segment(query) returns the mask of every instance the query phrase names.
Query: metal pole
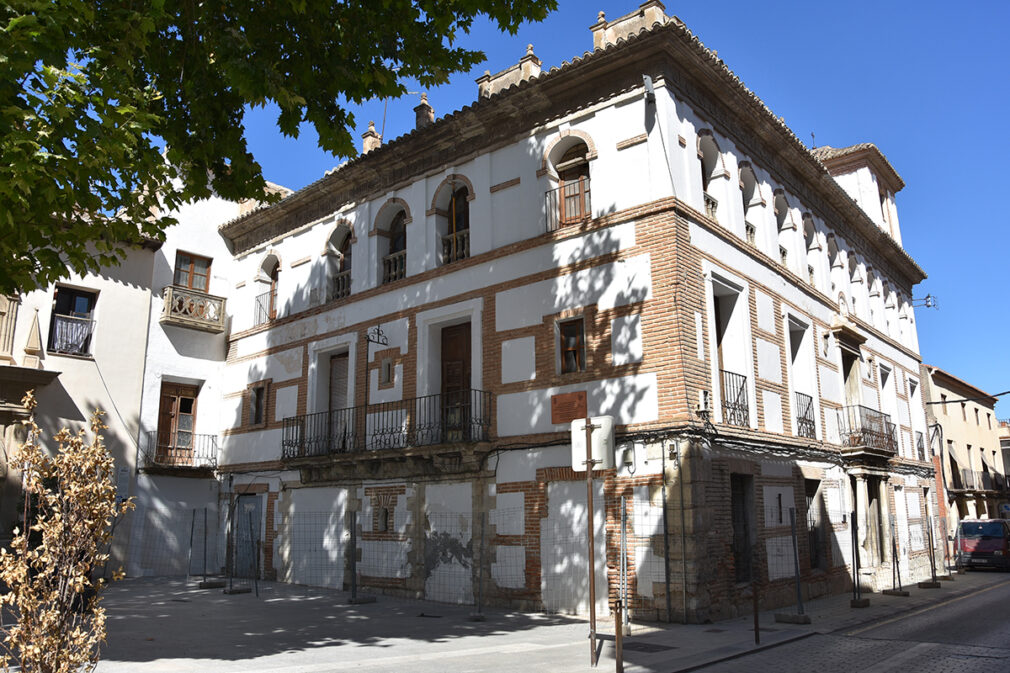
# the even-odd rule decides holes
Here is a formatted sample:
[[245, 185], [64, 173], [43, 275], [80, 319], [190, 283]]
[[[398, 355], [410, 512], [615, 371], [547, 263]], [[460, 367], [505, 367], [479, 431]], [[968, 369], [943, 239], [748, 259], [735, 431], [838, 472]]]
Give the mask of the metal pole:
[[627, 551], [627, 516], [626, 497], [622, 495], [621, 502], [621, 568], [620, 599], [622, 603], [624, 619], [620, 621], [619, 628], [623, 629], [626, 635], [630, 635], [630, 621], [629, 610], [627, 609], [628, 593], [628, 574]]
[[591, 666], [596, 667], [598, 663], [596, 641], [595, 568], [594, 539], [594, 514], [592, 474], [595, 462], [592, 457], [592, 432], [595, 427], [587, 415], [585, 422], [586, 444], [586, 465], [588, 537], [588, 573], [589, 587]]
[[892, 589], [897, 589], [900, 582], [900, 572], [898, 568], [898, 559], [896, 541], [895, 524], [895, 520], [893, 516], [889, 516], [890, 526], [892, 554]]
[[482, 616], [483, 592], [484, 562], [485, 554], [485, 548], [486, 512], [480, 512], [481, 521], [480, 542], [479, 553], [477, 607], [477, 614]]
[[758, 585], [758, 556], [757, 547], [756, 545], [751, 548], [752, 564], [752, 581], [751, 585], [753, 604], [753, 620], [755, 645], [760, 645], [760, 631], [759, 608]]
[[357, 523], [357, 512], [352, 510], [351, 515], [350, 546], [351, 546], [350, 562], [351, 568], [351, 601], [354, 602], [357, 600], [357, 573], [356, 568], [357, 546], [357, 537], [356, 533]]
[[193, 543], [195, 526], [196, 508], [192, 509], [191, 523], [191, 527], [189, 545], [189, 550], [187, 562], [187, 579], [191, 573], [192, 567], [192, 559]]
[[794, 569], [798, 611], [798, 615], [804, 615], [804, 609], [802, 597], [797, 535], [797, 530], [795, 512], [795, 508], [790, 507], [789, 510], [793, 551], [794, 561]]
[[204, 521], [203, 530], [203, 577], [205, 583], [207, 579], [207, 508], [203, 508]]
[[237, 560], [237, 542], [236, 533], [237, 527], [236, 523], [237, 515], [237, 503], [233, 500], [231, 507], [231, 562], [229, 566], [228, 591], [231, 592], [233, 589], [233, 582]]
[[624, 669], [623, 664], [623, 638], [622, 615], [625, 611], [622, 610], [622, 598], [618, 597], [615, 607], [616, 611], [615, 620], [616, 627], [615, 632], [615, 667], [616, 673], [623, 673]]
[[253, 568], [253, 581], [255, 590], [255, 594], [258, 598], [258, 583], [259, 561], [259, 548], [258, 541], [254, 536], [251, 512], [248, 518], [249, 537], [252, 556], [254, 561]]
[[927, 519], [928, 523], [928, 531], [930, 552], [931, 570], [931, 578], [934, 583], [937, 581], [935, 563], [935, 545], [933, 531], [934, 522], [931, 517]]
[[[670, 555], [669, 536], [668, 513], [666, 456], [667, 452], [666, 443], [661, 444], [662, 458], [662, 495], [663, 519], [664, 574], [665, 596], [667, 619], [667, 623], [672, 623], [672, 599], [670, 591]], [[680, 478], [679, 471], [678, 478]]]
[[858, 528], [856, 514], [856, 510], [851, 511], [851, 518], [852, 546], [854, 575], [853, 580], [854, 584], [853, 589], [854, 600], [861, 600], [861, 590], [859, 576], [859, 569]]
[[945, 564], [945, 574], [949, 576], [951, 571], [950, 554], [950, 550], [947, 538], [947, 524], [946, 517], [941, 517], [939, 520], [943, 536], [943, 545]]

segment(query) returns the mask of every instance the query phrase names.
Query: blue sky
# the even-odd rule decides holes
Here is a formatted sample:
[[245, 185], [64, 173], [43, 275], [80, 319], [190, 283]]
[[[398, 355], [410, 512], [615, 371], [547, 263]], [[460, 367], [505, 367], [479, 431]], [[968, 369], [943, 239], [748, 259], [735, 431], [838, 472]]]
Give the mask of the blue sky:
[[[675, 14], [745, 82], [807, 144], [815, 132], [817, 145], [845, 146], [861, 142], [876, 142], [907, 184], [896, 198], [905, 247], [930, 277], [914, 291], [914, 297], [939, 296], [939, 310], [916, 309], [922, 358], [993, 394], [1010, 389], [1010, 365], [1002, 335], [1010, 333], [1010, 301], [1004, 256], [1010, 253], [1009, 190], [1005, 176], [1010, 149], [1010, 88], [1007, 73], [1010, 62], [1010, 4], [1004, 0], [979, 0], [958, 3], [849, 0], [845, 2], [792, 2], [723, 0], [719, 2], [667, 3], [667, 14]], [[531, 42], [545, 69], [592, 49], [589, 29], [601, 9], [612, 19], [637, 9], [638, 2], [594, 2], [561, 0], [559, 9], [543, 23], [524, 26], [516, 36], [502, 35], [483, 21], [460, 44], [485, 51], [489, 59], [471, 72], [455, 76], [449, 84], [427, 92], [438, 117], [473, 102], [478, 92], [474, 80], [486, 69], [496, 72], [516, 62]], [[247, 135], [268, 179], [296, 190], [312, 182], [343, 160], [318, 150], [313, 129], [306, 127], [298, 140], [281, 137], [274, 124], [275, 111], [259, 109], [247, 114]], [[392, 139], [412, 129], [418, 94], [387, 102], [384, 138]], [[358, 139], [371, 119], [382, 126], [384, 103], [374, 100], [354, 110]], [[997, 417], [1010, 418], [1009, 394], [997, 406]]]

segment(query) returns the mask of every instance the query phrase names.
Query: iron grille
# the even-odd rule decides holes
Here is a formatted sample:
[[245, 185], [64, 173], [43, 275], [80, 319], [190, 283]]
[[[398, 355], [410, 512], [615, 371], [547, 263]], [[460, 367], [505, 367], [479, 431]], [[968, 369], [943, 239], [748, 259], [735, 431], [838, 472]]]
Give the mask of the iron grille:
[[721, 389], [722, 399], [723, 421], [728, 424], [745, 427], [749, 425], [749, 409], [747, 393], [747, 380], [745, 376], [724, 370], [720, 370], [722, 385]]

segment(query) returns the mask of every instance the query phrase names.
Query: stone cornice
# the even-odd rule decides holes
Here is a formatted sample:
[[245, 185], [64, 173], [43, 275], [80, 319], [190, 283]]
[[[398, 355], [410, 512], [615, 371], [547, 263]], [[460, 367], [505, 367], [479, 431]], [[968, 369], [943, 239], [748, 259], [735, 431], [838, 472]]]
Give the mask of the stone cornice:
[[677, 19], [633, 35], [494, 94], [355, 159], [276, 204], [242, 216], [221, 226], [219, 232], [231, 241], [237, 254], [244, 252], [276, 236], [335, 212], [348, 203], [359, 202], [390, 191], [393, 187], [460, 162], [460, 158], [489, 151], [516, 141], [544, 124], [641, 86], [643, 73], [664, 80], [762, 166], [840, 234], [867, 253], [875, 252], [875, 267], [894, 270], [891, 277], [907, 289], [926, 278], [925, 273], [889, 235], [879, 229], [828, 173], [824, 165], [740, 80]]

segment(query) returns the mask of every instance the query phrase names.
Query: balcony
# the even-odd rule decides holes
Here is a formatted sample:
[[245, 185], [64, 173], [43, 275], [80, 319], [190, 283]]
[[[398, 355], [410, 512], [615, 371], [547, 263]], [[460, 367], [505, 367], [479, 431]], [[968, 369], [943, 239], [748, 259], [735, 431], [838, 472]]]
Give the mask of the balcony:
[[51, 352], [74, 355], [90, 355], [90, 341], [94, 328], [94, 321], [89, 317], [71, 315], [53, 314], [51, 333], [48, 350]]
[[400, 449], [447, 444], [462, 444], [488, 441], [491, 413], [491, 393], [478, 390], [462, 390], [454, 392], [370, 405], [353, 407], [285, 418], [283, 422], [282, 457], [287, 459]]
[[721, 383], [722, 407], [723, 422], [734, 426], [748, 427], [750, 420], [747, 390], [747, 380], [745, 376], [720, 369]]
[[163, 294], [163, 308], [159, 323], [166, 324], [218, 334], [225, 330], [225, 298], [213, 296], [193, 289], [173, 285], [165, 287]]
[[276, 290], [270, 290], [255, 297], [254, 314], [254, 327], [268, 322], [276, 318]]
[[814, 410], [812, 396], [803, 393], [795, 392], [797, 436], [812, 439], [816, 438]]
[[554, 231], [560, 228], [588, 221], [591, 217], [591, 206], [589, 178], [583, 177], [575, 181], [569, 182], [557, 188], [545, 192], [545, 206], [547, 217], [547, 231]]
[[151, 431], [147, 433], [147, 449], [144, 455], [144, 466], [149, 469], [153, 468], [174, 471], [198, 470], [209, 471], [216, 468], [218, 447], [216, 435], [190, 433], [181, 431], [174, 433]]
[[842, 446], [856, 450], [849, 453], [862, 452], [888, 457], [893, 456], [897, 450], [896, 430], [888, 415], [860, 404], [838, 409], [838, 427]]
[[448, 264], [452, 262], [468, 258], [470, 255], [470, 233], [467, 228], [458, 232], [451, 234], [442, 237], [442, 256], [443, 264]]
[[706, 216], [713, 220], [717, 220], [717, 215], [718, 201], [712, 196], [707, 193], [704, 193], [704, 204]]
[[351, 292], [351, 274], [350, 269], [336, 274], [331, 279], [328, 287], [327, 300], [330, 301], [346, 298]]
[[404, 278], [406, 269], [406, 250], [391, 253], [382, 259], [382, 283], [389, 283]]

